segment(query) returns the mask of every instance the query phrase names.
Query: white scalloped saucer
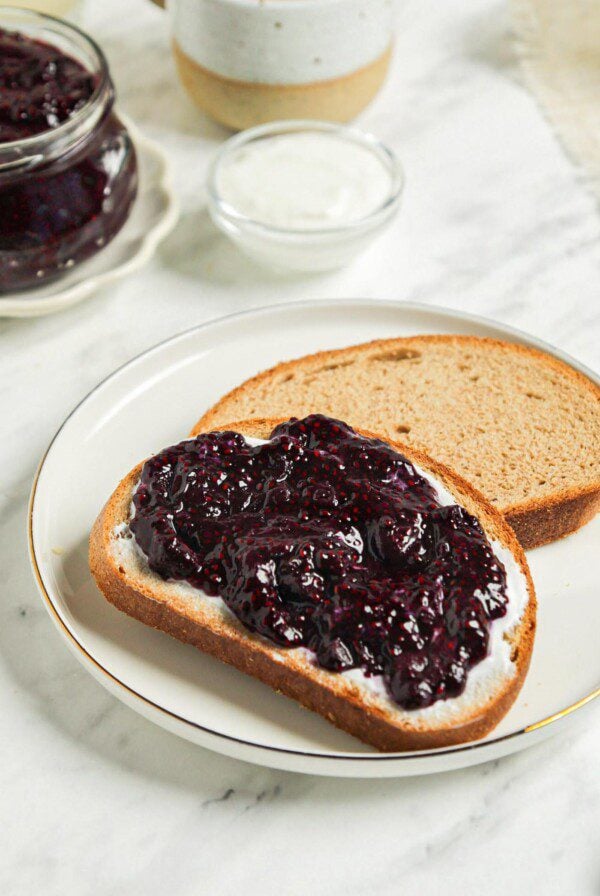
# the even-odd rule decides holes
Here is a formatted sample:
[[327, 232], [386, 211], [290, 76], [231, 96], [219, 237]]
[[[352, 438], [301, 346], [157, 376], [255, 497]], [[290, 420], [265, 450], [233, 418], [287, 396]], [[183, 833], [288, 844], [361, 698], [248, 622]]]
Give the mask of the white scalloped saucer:
[[178, 203], [170, 184], [170, 162], [161, 147], [154, 141], [143, 135], [130, 119], [118, 113], [131, 135], [137, 152], [139, 171], [139, 188], [130, 215], [124, 226], [110, 243], [94, 257], [76, 266], [58, 281], [35, 289], [0, 295], [0, 317], [35, 317], [57, 312], [84, 300], [101, 288], [139, 269], [150, 259], [158, 245], [172, 229], [178, 219]]

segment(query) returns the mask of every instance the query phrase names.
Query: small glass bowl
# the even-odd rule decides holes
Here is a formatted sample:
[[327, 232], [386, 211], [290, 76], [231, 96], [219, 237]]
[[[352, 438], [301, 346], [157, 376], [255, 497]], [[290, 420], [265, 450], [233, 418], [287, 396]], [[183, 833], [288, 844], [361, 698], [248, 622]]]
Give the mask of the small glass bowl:
[[[275, 269], [302, 272], [330, 270], [345, 265], [367, 246], [385, 227], [398, 210], [404, 179], [401, 165], [393, 152], [372, 135], [354, 128], [320, 121], [295, 120], [274, 122], [248, 129], [231, 138], [220, 148], [209, 169], [207, 181], [208, 205], [210, 214], [216, 226], [228, 236], [247, 254], [259, 262]], [[221, 168], [233, 154], [243, 147], [277, 135], [316, 131], [334, 135], [341, 140], [350, 141], [367, 149], [380, 160], [389, 175], [389, 190], [385, 198], [378, 206], [363, 217], [344, 224], [337, 224], [319, 229], [293, 229], [271, 225], [251, 218], [226, 201], [219, 193], [218, 186]]]

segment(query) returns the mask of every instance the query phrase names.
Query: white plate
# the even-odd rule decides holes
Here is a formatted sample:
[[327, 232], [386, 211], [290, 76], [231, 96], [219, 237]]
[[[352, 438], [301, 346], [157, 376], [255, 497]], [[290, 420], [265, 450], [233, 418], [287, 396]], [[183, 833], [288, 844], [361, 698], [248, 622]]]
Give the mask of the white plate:
[[170, 184], [170, 164], [160, 145], [141, 134], [131, 120], [119, 112], [119, 116], [129, 131], [137, 152], [139, 179], [138, 192], [128, 219], [114, 239], [95, 256], [75, 267], [58, 281], [35, 289], [0, 295], [0, 317], [37, 317], [60, 311], [87, 298], [100, 288], [127, 275], [143, 266], [151, 257], [159, 244], [173, 228], [178, 216], [178, 204]]
[[524, 748], [574, 719], [585, 717], [600, 682], [600, 603], [598, 599], [600, 518], [571, 537], [529, 553], [539, 601], [538, 629], [531, 669], [518, 701], [491, 736], [480, 742], [435, 751], [398, 754], [377, 753], [253, 679], [118, 612], [104, 600], [93, 583], [87, 565], [87, 537], [97, 513], [122, 476], [141, 459], [184, 437], [197, 418], [224, 392], [267, 365], [308, 352], [376, 338], [423, 333], [464, 333], [497, 337], [539, 346], [536, 340], [483, 319], [419, 305], [356, 300], [283, 305], [239, 314], [190, 330], [159, 345], [125, 365], [102, 383], [71, 413], [52, 442], [42, 462], [31, 494], [30, 543], [35, 575], [51, 617], [79, 660], [108, 690], [149, 719], [201, 745], [246, 760], [295, 771], [352, 776], [396, 776], [447, 770], [482, 762]]

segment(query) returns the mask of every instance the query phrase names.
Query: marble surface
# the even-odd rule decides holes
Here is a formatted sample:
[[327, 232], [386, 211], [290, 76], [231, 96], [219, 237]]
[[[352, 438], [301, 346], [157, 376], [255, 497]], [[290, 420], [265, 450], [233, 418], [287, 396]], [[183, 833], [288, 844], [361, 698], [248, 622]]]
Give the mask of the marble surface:
[[107, 694], [70, 655], [52, 627], [33, 584], [26, 552], [26, 503], [35, 467], [52, 433], [73, 405], [113, 368], [164, 337], [209, 318], [250, 306], [300, 298], [371, 296], [412, 299], [484, 314], [530, 331], [596, 367], [600, 366], [599, 220], [595, 204], [522, 85], [511, 48], [505, 6], [495, 0], [403, 0], [397, 8], [398, 41], [391, 74], [384, 91], [359, 122], [395, 147], [406, 166], [407, 186], [401, 215], [374, 246], [345, 271], [298, 279], [271, 276], [243, 258], [207, 221], [202, 186], [207, 160], [226, 133], [194, 111], [176, 85], [164, 14], [141, 0], [88, 2], [77, 14], [109, 55], [122, 107], [172, 154], [183, 211], [180, 223], [145, 270], [72, 310], [46, 319], [0, 322], [0, 402], [3, 424], [0, 448], [0, 563], [3, 578], [0, 633], [0, 824], [4, 835], [0, 857], [0, 893], [13, 894], [258, 894], [399, 894], [595, 894], [600, 888], [597, 835], [600, 808], [600, 764], [598, 712], [587, 725], [521, 754], [463, 772], [396, 781], [339, 781], [268, 771], [205, 752], [151, 725]]

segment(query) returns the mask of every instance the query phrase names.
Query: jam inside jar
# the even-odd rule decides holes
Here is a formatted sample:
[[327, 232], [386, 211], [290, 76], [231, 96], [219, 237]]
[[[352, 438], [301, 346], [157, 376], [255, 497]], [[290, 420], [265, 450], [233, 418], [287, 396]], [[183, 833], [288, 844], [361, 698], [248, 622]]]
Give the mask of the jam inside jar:
[[135, 151], [128, 132], [113, 110], [114, 92], [104, 55], [91, 39], [66, 22], [23, 10], [3, 10], [0, 19], [0, 294], [35, 287], [55, 280], [108, 244], [127, 220], [137, 189], [137, 169]]

